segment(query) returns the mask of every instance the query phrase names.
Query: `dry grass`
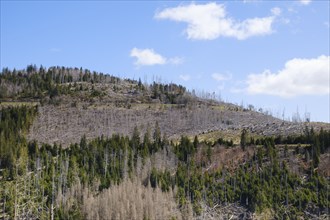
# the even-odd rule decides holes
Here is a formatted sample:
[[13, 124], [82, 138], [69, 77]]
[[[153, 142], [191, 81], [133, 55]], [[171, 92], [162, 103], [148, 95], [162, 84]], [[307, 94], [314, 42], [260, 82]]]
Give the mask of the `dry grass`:
[[330, 152], [328, 152], [320, 156], [319, 173], [329, 178], [330, 176]]
[[206, 165], [205, 171], [212, 171], [216, 170], [220, 168], [225, 168], [230, 171], [233, 172], [239, 167], [239, 165], [247, 161], [252, 158], [253, 155], [256, 148], [251, 146], [246, 148], [245, 152], [239, 146], [228, 148], [224, 146], [217, 145], [214, 147], [210, 149], [212, 150], [211, 157], [211, 162], [207, 161], [206, 151], [207, 147], [208, 146], [203, 146], [199, 148], [197, 153], [196, 156], [196, 160], [200, 163], [205, 163]]
[[11, 106], [15, 107], [27, 105], [25, 106], [35, 106], [39, 105], [39, 102], [29, 102], [25, 101], [27, 102], [22, 101], [16, 102], [4, 101], [6, 102], [0, 102], [0, 109], [3, 108], [5, 108]]
[[221, 138], [227, 141], [228, 141], [232, 140], [235, 145], [239, 144], [240, 142], [240, 134], [241, 134], [239, 130], [235, 130], [229, 129], [228, 130], [218, 131], [220, 130], [216, 131], [205, 132], [203, 133], [198, 135], [198, 139], [201, 141], [209, 141], [214, 142]]

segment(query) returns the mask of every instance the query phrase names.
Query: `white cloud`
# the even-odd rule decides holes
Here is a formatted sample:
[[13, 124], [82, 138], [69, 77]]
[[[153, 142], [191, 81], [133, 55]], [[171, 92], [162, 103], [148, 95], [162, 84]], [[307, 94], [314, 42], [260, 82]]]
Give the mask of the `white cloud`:
[[145, 65], [150, 65], [148, 66], [160, 64], [159, 65], [167, 63], [166, 62], [166, 58], [165, 58], [159, 54], [158, 54], [152, 49], [143, 49], [133, 48], [130, 53], [130, 56], [133, 57], [137, 58], [135, 65], [140, 66]]
[[260, 74], [249, 74], [247, 81], [248, 86], [247, 91], [251, 94], [265, 94], [278, 96], [287, 98], [302, 95], [324, 95], [330, 93], [329, 81], [330, 81], [329, 71], [330, 61], [330, 57], [322, 55], [316, 58], [310, 59], [301, 59], [297, 58], [287, 61], [284, 68], [276, 73], [273, 73], [267, 70]]
[[275, 16], [277, 16], [281, 15], [282, 11], [281, 8], [277, 7], [275, 7], [271, 9], [271, 13]]
[[184, 74], [179, 76], [181, 80], [182, 79], [184, 81], [189, 81], [191, 78], [192, 77], [188, 74]]
[[260, 17], [251, 18], [241, 21], [237, 21], [234, 19], [227, 16], [225, 6], [222, 4], [213, 3], [201, 4], [192, 3], [188, 5], [184, 5], [172, 8], [167, 8], [155, 14], [155, 19], [168, 19], [189, 24], [185, 30], [188, 39], [205, 40], [212, 40], [221, 36], [226, 37], [231, 37], [242, 40], [255, 36], [261, 36], [270, 34], [273, 32], [272, 25], [276, 17], [275, 13], [280, 14], [278, 9], [273, 9], [276, 11], [267, 17]]
[[311, 0], [299, 0], [300, 3], [304, 5], [309, 5], [311, 2]]
[[133, 48], [130, 53], [130, 56], [136, 58], [136, 62], [134, 64], [137, 66], [141, 66], [145, 65], [149, 66], [154, 65], [173, 64], [179, 64], [183, 63], [184, 59], [179, 57], [167, 58], [157, 53], [152, 49], [143, 49]]
[[243, 0], [243, 3], [259, 3], [262, 1], [260, 0]]
[[223, 81], [230, 80], [232, 77], [232, 75], [227, 73], [227, 74], [214, 73], [211, 75], [214, 80], [219, 81]]

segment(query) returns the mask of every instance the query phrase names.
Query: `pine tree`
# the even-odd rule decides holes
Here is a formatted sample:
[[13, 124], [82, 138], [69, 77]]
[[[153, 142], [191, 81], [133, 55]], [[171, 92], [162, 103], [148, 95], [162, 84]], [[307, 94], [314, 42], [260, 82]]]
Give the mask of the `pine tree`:
[[247, 130], [244, 128], [241, 133], [240, 144], [242, 149], [245, 151], [245, 148], [247, 144]]

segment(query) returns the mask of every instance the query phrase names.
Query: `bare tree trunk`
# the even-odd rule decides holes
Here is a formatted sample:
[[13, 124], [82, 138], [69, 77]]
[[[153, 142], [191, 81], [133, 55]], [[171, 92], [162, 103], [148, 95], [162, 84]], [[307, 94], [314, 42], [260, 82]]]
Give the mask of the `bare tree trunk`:
[[55, 197], [54, 192], [55, 184], [54, 180], [55, 176], [55, 169], [53, 168], [52, 183], [52, 196], [51, 211], [50, 209], [51, 213], [51, 220], [54, 220], [54, 195]]
[[104, 153], [105, 163], [104, 174], [105, 179], [107, 174], [108, 159], [108, 146], [107, 146]]
[[18, 165], [16, 162], [16, 176], [15, 191], [15, 198], [14, 213], [14, 219], [16, 220], [18, 215], [17, 210], [17, 199], [18, 183]]

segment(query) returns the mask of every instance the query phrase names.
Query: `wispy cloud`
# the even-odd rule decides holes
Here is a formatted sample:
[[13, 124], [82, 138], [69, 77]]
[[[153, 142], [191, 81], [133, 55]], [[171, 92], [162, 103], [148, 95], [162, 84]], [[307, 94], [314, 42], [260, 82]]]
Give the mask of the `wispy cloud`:
[[225, 81], [231, 80], [232, 78], [232, 74], [228, 73], [223, 73], [225, 74], [219, 73], [213, 73], [211, 76], [214, 80], [218, 82], [217, 89], [220, 91], [225, 89]]
[[258, 3], [262, 2], [262, 0], [243, 0], [243, 3]]
[[308, 5], [313, 1], [309, 0], [299, 0], [299, 2], [303, 5]]
[[226, 81], [231, 79], [232, 77], [232, 75], [228, 73], [224, 74], [218, 73], [213, 73], [211, 76], [214, 80], [219, 81]]
[[275, 16], [280, 16], [282, 12], [281, 8], [277, 7], [275, 7], [271, 9], [271, 13]]
[[130, 53], [130, 56], [136, 58], [136, 60], [134, 64], [137, 66], [150, 66], [155, 65], [174, 64], [179, 64], [183, 63], [183, 58], [178, 57], [168, 58], [167, 58], [156, 52], [152, 49], [143, 49], [133, 48]]
[[242, 21], [238, 21], [232, 18], [227, 16], [226, 7], [222, 4], [213, 3], [201, 4], [192, 3], [188, 5], [183, 5], [172, 8], [167, 8], [155, 14], [155, 19], [167, 19], [180, 22], [184, 22], [188, 25], [185, 31], [188, 39], [203, 40], [212, 40], [222, 36], [223, 37], [231, 37], [242, 40], [255, 36], [261, 36], [273, 33], [272, 25], [275, 19], [281, 12], [278, 8], [272, 10], [272, 15], [265, 17], [261, 17], [249, 18]]
[[316, 58], [310, 59], [303, 59], [297, 58], [287, 61], [283, 69], [278, 71], [277, 73], [272, 73], [271, 71], [267, 70], [259, 74], [249, 74], [247, 81], [248, 86], [247, 89], [248, 93], [253, 94], [266, 94], [289, 98], [301, 95], [322, 95], [330, 93], [329, 82], [330, 81], [329, 70], [330, 57], [322, 55]]
[[192, 77], [188, 74], [183, 74], [178, 76], [180, 77], [179, 78], [183, 80], [184, 81], [189, 81], [191, 78]]
[[184, 59], [180, 57], [175, 57], [167, 59], [167, 63], [174, 64], [182, 64], [184, 61]]

